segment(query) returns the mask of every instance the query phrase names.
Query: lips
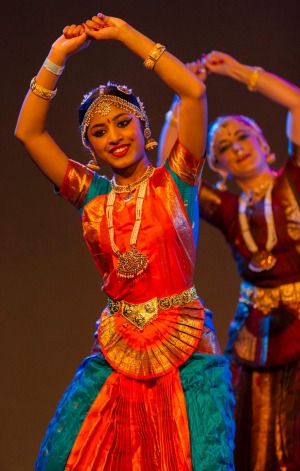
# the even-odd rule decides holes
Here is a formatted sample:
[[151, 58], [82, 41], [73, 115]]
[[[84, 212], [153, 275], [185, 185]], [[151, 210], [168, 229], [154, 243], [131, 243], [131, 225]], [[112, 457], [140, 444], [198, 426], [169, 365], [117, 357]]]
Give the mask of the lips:
[[247, 153], [243, 155], [238, 157], [237, 161], [238, 163], [242, 162], [250, 157], [252, 155], [249, 153]]
[[115, 146], [110, 150], [110, 153], [115, 157], [121, 157], [125, 156], [128, 152], [130, 146], [122, 144], [123, 145]]

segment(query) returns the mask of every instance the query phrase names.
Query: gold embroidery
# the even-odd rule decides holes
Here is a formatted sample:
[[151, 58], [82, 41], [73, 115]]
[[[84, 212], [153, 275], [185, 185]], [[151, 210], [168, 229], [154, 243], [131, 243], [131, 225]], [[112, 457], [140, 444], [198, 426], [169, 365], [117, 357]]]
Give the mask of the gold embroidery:
[[253, 305], [253, 307], [261, 311], [264, 315], [268, 315], [272, 309], [277, 308], [281, 302], [286, 305], [289, 305], [300, 302], [300, 282], [286, 284], [273, 288], [259, 288], [247, 282], [241, 282], [239, 301], [249, 305]]
[[166, 310], [175, 307], [182, 306], [191, 302], [192, 301], [197, 299], [197, 293], [195, 287], [191, 287], [183, 292], [166, 297], [160, 298], [154, 298], [144, 303], [137, 304], [129, 303], [122, 301], [114, 301], [108, 298], [108, 307], [111, 314], [115, 314], [120, 310], [122, 315], [131, 323], [140, 330], [143, 330], [147, 324], [157, 318], [158, 310]]

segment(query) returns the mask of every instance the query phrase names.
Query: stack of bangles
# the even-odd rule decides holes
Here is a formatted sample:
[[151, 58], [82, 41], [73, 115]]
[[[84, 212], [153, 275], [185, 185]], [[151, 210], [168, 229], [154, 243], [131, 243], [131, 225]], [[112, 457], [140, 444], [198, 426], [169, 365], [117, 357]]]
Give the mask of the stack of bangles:
[[153, 47], [149, 55], [146, 59], [143, 64], [147, 69], [152, 70], [153, 70], [156, 64], [156, 63], [164, 52], [165, 52], [166, 48], [166, 47], [158, 43]]
[[[49, 90], [40, 85], [36, 83], [36, 77], [35, 77], [31, 80], [30, 84], [30, 88], [33, 93], [37, 96], [45, 100], [50, 100], [54, 98], [57, 92], [57, 88], [54, 90]], [[50, 72], [55, 75], [59, 76], [62, 74], [65, 67], [64, 66], [60, 66], [54, 63], [47, 58], [44, 63], [43, 66]]]

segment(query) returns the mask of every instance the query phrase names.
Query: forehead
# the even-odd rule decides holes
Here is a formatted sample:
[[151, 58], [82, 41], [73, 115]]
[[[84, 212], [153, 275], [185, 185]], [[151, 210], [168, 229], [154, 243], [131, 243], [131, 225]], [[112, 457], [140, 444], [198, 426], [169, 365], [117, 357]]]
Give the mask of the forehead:
[[93, 114], [90, 120], [90, 124], [92, 124], [96, 122], [99, 123], [106, 123], [113, 120], [123, 116], [132, 116], [135, 118], [132, 114], [117, 106], [111, 104], [106, 108], [108, 109], [101, 108], [100, 110], [96, 110]]
[[253, 129], [248, 125], [242, 121], [232, 119], [224, 122], [220, 123], [214, 134], [214, 141], [216, 142], [221, 140], [228, 139], [232, 138], [240, 132], [248, 131], [249, 132], [253, 132]]

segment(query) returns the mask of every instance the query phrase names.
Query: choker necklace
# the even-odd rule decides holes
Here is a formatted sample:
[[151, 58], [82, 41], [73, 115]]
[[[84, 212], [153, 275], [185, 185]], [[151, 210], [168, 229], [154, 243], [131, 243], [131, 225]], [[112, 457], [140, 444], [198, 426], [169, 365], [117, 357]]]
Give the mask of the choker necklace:
[[249, 193], [242, 192], [240, 196], [245, 200], [248, 205], [255, 204], [255, 202], [261, 199], [265, 196], [266, 192], [268, 189], [273, 183], [276, 174], [274, 171], [265, 182], [259, 185], [248, 192]]
[[[138, 180], [126, 186], [117, 185], [114, 178], [111, 182], [112, 190], [109, 194], [108, 197], [106, 212], [110, 241], [113, 252], [118, 256], [118, 262], [117, 271], [119, 276], [125, 278], [133, 278], [139, 275], [145, 271], [149, 263], [149, 261], [147, 257], [137, 250], [136, 245], [141, 222], [143, 204], [149, 177], [153, 174], [154, 170], [153, 166], [149, 166], [143, 176]], [[133, 197], [131, 191], [140, 186], [137, 197], [136, 206], [136, 218], [130, 238], [130, 242], [131, 250], [127, 250], [122, 254], [119, 249], [114, 240], [113, 212], [113, 208], [116, 196], [116, 193], [129, 193]]]
[[277, 242], [277, 237], [275, 229], [272, 207], [272, 197], [273, 179], [268, 184], [267, 190], [265, 191], [264, 208], [264, 213], [267, 225], [267, 241], [265, 246], [265, 250], [259, 250], [257, 245], [254, 240], [250, 231], [248, 220], [246, 215], [247, 201], [243, 195], [240, 196], [239, 201], [239, 220], [243, 238], [249, 251], [253, 254], [251, 260], [248, 265], [248, 267], [251, 271], [258, 272], [267, 271], [274, 267], [276, 260], [271, 251]]

